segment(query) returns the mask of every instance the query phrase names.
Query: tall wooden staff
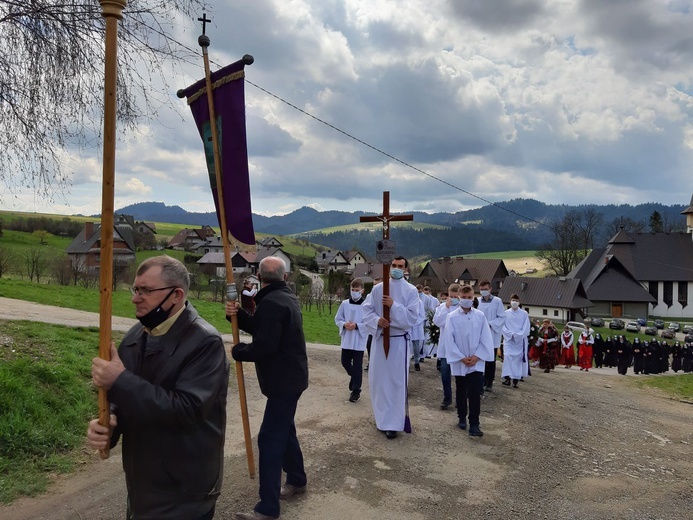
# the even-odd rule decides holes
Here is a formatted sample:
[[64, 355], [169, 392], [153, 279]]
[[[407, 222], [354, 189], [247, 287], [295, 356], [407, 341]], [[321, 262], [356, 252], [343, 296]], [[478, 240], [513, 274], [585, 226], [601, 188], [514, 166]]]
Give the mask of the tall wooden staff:
[[[211, 22], [203, 12], [203, 17], [198, 19], [203, 25], [203, 34], [198, 38], [198, 42], [202, 49], [204, 63], [206, 87], [208, 103], [214, 162], [221, 233], [224, 252], [227, 288], [227, 300], [236, 301], [238, 297], [234, 280], [223, 195], [224, 194], [219, 145], [210, 69], [207, 49], [210, 44], [210, 39], [205, 33], [206, 23]], [[241, 362], [237, 361], [235, 363], [244, 436], [249, 474], [250, 478], [255, 478], [254, 457], [253, 453], [244, 380], [243, 366]], [[238, 317], [234, 315], [231, 322], [232, 323], [233, 345], [239, 343]]]
[[[114, 230], [114, 202], [116, 131], [116, 88], [118, 20], [122, 19], [122, 12], [127, 4], [127, 0], [100, 0], [102, 15], [106, 20], [105, 51], [105, 73], [104, 124], [102, 197], [102, 205], [100, 235], [100, 329], [99, 358], [110, 360], [112, 297], [113, 234]], [[99, 423], [103, 426], [109, 427], [110, 412], [106, 389], [98, 388]], [[101, 459], [109, 458], [109, 447], [99, 451]]]
[[[413, 221], [413, 215], [406, 215], [392, 216], [389, 212], [389, 191], [383, 193], [383, 214], [378, 216], [368, 216], [360, 217], [360, 222], [382, 222], [383, 226], [383, 240], [389, 240], [390, 232], [390, 221]], [[390, 266], [389, 262], [382, 265], [383, 275], [383, 296], [389, 296], [389, 288]], [[384, 329], [382, 334], [383, 338], [383, 345], [386, 359], [388, 357], [390, 345], [389, 327]], [[383, 305], [383, 318], [388, 321], [390, 320], [390, 307]]]

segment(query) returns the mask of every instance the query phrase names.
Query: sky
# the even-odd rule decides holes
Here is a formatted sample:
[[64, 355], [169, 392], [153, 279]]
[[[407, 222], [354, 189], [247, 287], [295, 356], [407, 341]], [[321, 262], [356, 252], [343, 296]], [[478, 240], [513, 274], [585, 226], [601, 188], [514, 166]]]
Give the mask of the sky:
[[[207, 27], [214, 70], [251, 53], [256, 63], [246, 68], [246, 104], [252, 209], [262, 215], [285, 214], [304, 206], [327, 210], [381, 212], [383, 191], [390, 191], [390, 211], [453, 212], [520, 197], [552, 204], [689, 203], [693, 188], [693, 0], [258, 0], [239, 2], [219, 1], [207, 15], [213, 22]], [[137, 132], [121, 136], [117, 146], [115, 209], [139, 202], [158, 201], [196, 212], [214, 211], [201, 141], [185, 102], [174, 93], [203, 77], [202, 58], [167, 79], [171, 107], [162, 106], [156, 119], [141, 122]], [[74, 172], [68, 194], [53, 201], [38, 200], [32, 192], [20, 192], [0, 202], [2, 209], [69, 214], [95, 214], [101, 211], [101, 151], [96, 149], [66, 155], [66, 162]], [[175, 39], [195, 49], [201, 28], [197, 20], [182, 20], [171, 32]], [[289, 103], [362, 141], [365, 145], [293, 108]]]

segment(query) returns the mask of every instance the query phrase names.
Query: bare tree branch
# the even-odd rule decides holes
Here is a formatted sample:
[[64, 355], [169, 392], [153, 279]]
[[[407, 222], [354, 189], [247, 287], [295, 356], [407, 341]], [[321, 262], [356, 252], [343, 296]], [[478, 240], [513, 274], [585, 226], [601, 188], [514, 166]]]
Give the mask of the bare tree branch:
[[[104, 48], [105, 24], [98, 1], [0, 0], [0, 150], [0, 182], [12, 193], [21, 188], [30, 188], [40, 197], [50, 201], [69, 188], [72, 175], [63, 162], [64, 155], [100, 146], [102, 127]], [[143, 118], [153, 116], [162, 105], [169, 102], [165, 70], [193, 57], [193, 52], [168, 36], [180, 19], [193, 17], [206, 8], [205, 0], [176, 0], [167, 3], [155, 0], [130, 0], [119, 28], [117, 115], [120, 129], [125, 133]], [[159, 92], [152, 91], [152, 84], [164, 85]]]

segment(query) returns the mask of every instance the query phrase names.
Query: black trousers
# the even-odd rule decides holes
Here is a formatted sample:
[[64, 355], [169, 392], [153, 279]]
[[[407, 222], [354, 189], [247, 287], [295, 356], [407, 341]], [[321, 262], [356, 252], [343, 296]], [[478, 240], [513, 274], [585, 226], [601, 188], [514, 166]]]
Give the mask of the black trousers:
[[469, 426], [479, 426], [479, 421], [482, 383], [485, 375], [481, 372], [476, 371], [470, 373], [465, 376], [455, 376], [456, 392], [456, 399], [457, 411], [459, 420], [464, 421], [468, 417]]
[[341, 358], [341, 363], [347, 373], [350, 377], [349, 388], [350, 391], [361, 391], [363, 371], [363, 366], [362, 368], [364, 353], [363, 351], [359, 351], [347, 349], [342, 349]]
[[494, 356], [494, 360], [489, 362], [489, 361], [485, 362], [484, 379], [483, 377], [484, 386], [491, 387], [495, 378], [496, 366], [496, 361]]
[[307, 480], [304, 468], [303, 456], [296, 433], [294, 418], [299, 398], [301, 393], [268, 397], [262, 422], [258, 436], [259, 466], [259, 492], [260, 500], [256, 505], [254, 510], [267, 516], [276, 517], [280, 516], [280, 492], [282, 477], [282, 469], [286, 474], [286, 483], [300, 487], [306, 485]]

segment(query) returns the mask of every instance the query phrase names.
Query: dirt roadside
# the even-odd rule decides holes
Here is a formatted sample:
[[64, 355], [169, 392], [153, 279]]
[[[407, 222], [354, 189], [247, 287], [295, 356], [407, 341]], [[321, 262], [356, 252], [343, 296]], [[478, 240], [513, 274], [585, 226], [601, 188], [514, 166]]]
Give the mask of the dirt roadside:
[[[537, 373], [516, 389], [498, 387], [482, 401], [482, 439], [474, 439], [457, 429], [455, 412], [440, 410], [441, 388], [434, 360], [426, 360], [421, 371], [410, 373], [410, 412], [414, 433], [389, 441], [375, 429], [366, 385], [360, 402], [348, 403], [347, 379], [339, 363], [338, 347], [309, 345], [310, 386], [299, 403], [297, 426], [310, 481], [310, 491], [283, 504], [282, 520], [397, 519], [425, 520], [442, 519], [544, 518], [549, 519], [690, 519], [693, 500], [693, 407], [649, 390], [634, 389], [630, 377], [615, 376], [610, 370], [584, 372], [559, 368], [552, 374]], [[47, 494], [0, 507], [0, 518], [7, 520], [121, 519], [124, 511], [125, 491], [118, 447], [106, 462], [85, 448], [83, 465], [74, 475], [58, 477]], [[217, 518], [230, 518], [234, 511], [251, 509], [257, 498], [257, 480], [248, 479], [235, 379], [230, 380], [224, 487], [217, 508]], [[0, 319], [28, 319], [73, 325], [98, 326], [98, 315], [0, 298]], [[252, 366], [244, 366], [254, 444], [264, 405]], [[112, 327], [128, 327], [132, 322], [117, 320]]]

